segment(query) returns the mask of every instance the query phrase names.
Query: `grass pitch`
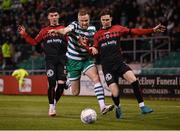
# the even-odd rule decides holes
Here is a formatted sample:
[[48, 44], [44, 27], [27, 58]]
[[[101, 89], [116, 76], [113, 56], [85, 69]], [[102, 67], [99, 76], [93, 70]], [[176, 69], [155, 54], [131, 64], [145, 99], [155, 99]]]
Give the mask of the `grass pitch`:
[[[162, 130], [175, 130], [180, 129], [180, 101], [167, 101], [159, 100], [155, 101], [145, 100], [145, 103], [149, 106], [153, 108], [155, 112], [151, 114], [145, 115], [141, 115], [136, 101], [135, 99], [122, 99], [121, 102], [123, 114], [123, 119], [117, 120], [113, 111], [103, 116], [100, 115], [96, 97], [68, 96], [63, 96], [57, 106], [57, 117], [49, 117], [47, 113], [48, 111], [48, 103], [47, 96], [12, 96], [0, 95], [0, 130], [35, 130], [33, 129], [40, 130], [38, 129], [45, 130], [96, 130], [153, 130], [157, 129]], [[80, 120], [80, 116], [81, 110], [88, 107], [95, 109], [98, 114], [98, 119], [95, 123], [91, 124], [83, 124]], [[106, 96], [106, 103], [112, 103], [111, 98]]]

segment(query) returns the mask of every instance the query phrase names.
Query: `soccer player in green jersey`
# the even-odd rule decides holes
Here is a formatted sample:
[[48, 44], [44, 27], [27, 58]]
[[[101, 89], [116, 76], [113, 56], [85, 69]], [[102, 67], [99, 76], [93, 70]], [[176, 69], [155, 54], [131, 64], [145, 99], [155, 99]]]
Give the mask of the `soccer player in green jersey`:
[[73, 95], [79, 95], [80, 91], [80, 78], [82, 74], [86, 75], [93, 81], [94, 85], [94, 91], [97, 97], [101, 112], [101, 114], [105, 114], [113, 109], [114, 107], [115, 106], [111, 105], [106, 106], [104, 100], [104, 89], [100, 81], [100, 80], [96, 66], [93, 59], [89, 54], [87, 50], [84, 46], [81, 45], [79, 40], [83, 38], [92, 39], [93, 41], [93, 37], [96, 31], [96, 29], [94, 26], [90, 26], [90, 15], [87, 9], [84, 8], [79, 10], [78, 15], [78, 21], [75, 21], [68, 25], [66, 28], [62, 29], [55, 30], [55, 29], [48, 32], [50, 33], [54, 32], [55, 33], [59, 33], [64, 35], [68, 35], [68, 44], [67, 51], [66, 55], [68, 59], [67, 65], [68, 79], [70, 80], [71, 84], [71, 88]]

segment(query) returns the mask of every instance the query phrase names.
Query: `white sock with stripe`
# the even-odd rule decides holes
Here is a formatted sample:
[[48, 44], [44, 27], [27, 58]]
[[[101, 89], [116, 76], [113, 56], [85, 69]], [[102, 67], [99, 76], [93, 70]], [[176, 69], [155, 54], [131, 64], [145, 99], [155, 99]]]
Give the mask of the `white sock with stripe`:
[[94, 86], [94, 88], [95, 94], [98, 100], [99, 105], [101, 110], [102, 112], [102, 110], [105, 106], [104, 97], [104, 89], [102, 85], [100, 84], [102, 83], [96, 83]]

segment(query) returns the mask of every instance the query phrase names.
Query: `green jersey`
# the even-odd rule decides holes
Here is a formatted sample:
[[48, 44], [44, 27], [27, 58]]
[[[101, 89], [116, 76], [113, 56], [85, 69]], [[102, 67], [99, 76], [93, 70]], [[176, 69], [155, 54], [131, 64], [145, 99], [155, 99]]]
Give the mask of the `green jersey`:
[[78, 43], [79, 38], [80, 36], [85, 37], [83, 36], [87, 37], [87, 38], [92, 40], [94, 35], [96, 31], [96, 30], [95, 26], [90, 26], [86, 29], [82, 29], [78, 23], [78, 22], [74, 21], [76, 22], [73, 22], [69, 25], [67, 26], [72, 29], [71, 33], [68, 34], [68, 44], [66, 56], [70, 59], [77, 60], [82, 61], [80, 60], [84, 60], [90, 57], [89, 56], [89, 55], [87, 50], [82, 46]]

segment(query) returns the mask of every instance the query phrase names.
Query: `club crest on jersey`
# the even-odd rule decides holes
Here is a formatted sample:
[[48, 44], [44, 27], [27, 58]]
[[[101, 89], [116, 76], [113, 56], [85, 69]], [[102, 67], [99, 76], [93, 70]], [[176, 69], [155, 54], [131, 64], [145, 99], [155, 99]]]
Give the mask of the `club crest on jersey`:
[[105, 76], [106, 81], [110, 81], [112, 79], [112, 75], [109, 73], [108, 72]]
[[110, 32], [109, 31], [105, 33], [104, 34], [107, 39], [111, 38], [110, 37]]
[[110, 38], [110, 34], [107, 34], [105, 35], [108, 40]]
[[52, 77], [54, 75], [54, 71], [52, 69], [48, 69], [50, 70], [47, 70], [47, 75], [48, 77]]

